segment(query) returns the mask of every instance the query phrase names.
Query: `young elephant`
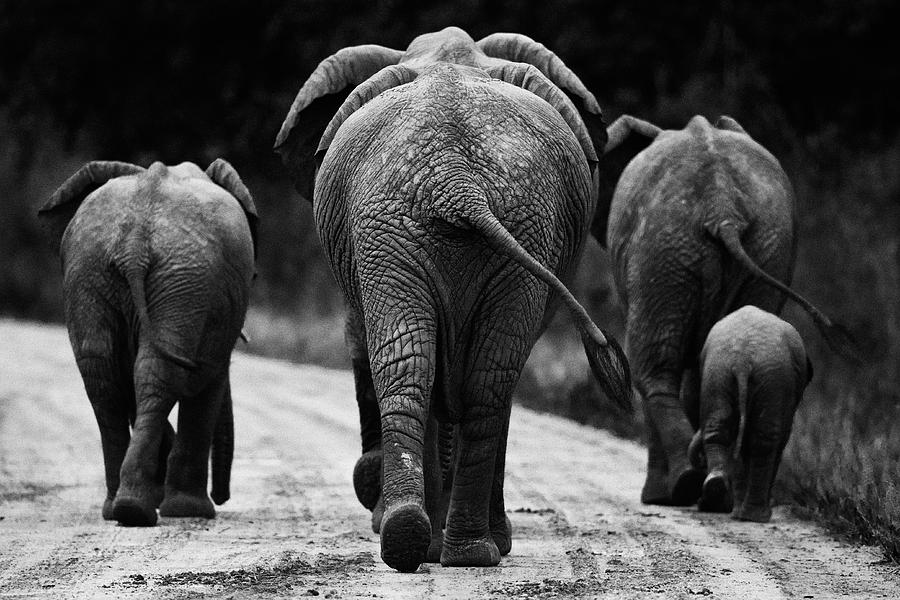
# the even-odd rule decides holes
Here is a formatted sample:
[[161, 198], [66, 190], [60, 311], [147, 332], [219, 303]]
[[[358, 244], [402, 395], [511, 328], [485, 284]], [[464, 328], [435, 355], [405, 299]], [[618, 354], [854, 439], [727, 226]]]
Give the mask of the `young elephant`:
[[729, 512], [734, 504], [733, 519], [766, 522], [771, 517], [770, 493], [783, 450], [789, 438], [794, 413], [813, 372], [800, 336], [793, 326], [772, 314], [753, 306], [744, 306], [721, 320], [712, 327], [701, 354], [700, 428], [695, 434], [690, 447], [691, 461], [702, 468], [701, 451], [705, 454], [708, 474], [703, 484], [699, 508], [706, 511]]
[[[215, 517], [215, 511], [207, 493], [207, 469], [212, 445], [212, 497], [218, 505], [228, 500], [233, 441], [233, 423], [228, 371], [230, 355], [243, 325], [254, 270], [256, 211], [251, 196], [232, 166], [219, 158], [205, 172], [191, 162], [169, 167], [157, 162], [147, 169], [125, 163], [97, 161], [88, 163], [62, 184], [39, 213], [58, 247], [62, 262], [65, 315], [72, 348], [100, 429], [107, 487], [102, 516], [127, 525], [155, 525], [158, 507], [163, 516]], [[166, 419], [177, 401], [179, 405], [177, 437]]]

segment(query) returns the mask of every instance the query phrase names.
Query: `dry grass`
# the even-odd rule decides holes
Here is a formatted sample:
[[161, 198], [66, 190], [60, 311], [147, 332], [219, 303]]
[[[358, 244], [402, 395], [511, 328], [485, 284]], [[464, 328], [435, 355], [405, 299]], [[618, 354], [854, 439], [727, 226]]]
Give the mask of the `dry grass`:
[[310, 363], [339, 368], [349, 368], [349, 361], [344, 343], [344, 323], [343, 314], [339, 312], [318, 313], [310, 309], [297, 308], [292, 314], [255, 306], [251, 306], [246, 317], [244, 330], [250, 342], [243, 346], [240, 342], [237, 349], [256, 354], [298, 362]]

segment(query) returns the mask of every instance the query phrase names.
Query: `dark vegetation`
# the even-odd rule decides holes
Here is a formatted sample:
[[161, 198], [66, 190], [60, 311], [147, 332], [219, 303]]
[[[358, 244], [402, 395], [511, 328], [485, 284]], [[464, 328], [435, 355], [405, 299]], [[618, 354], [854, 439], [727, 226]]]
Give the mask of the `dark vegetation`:
[[[682, 127], [693, 114], [734, 116], [782, 161], [797, 190], [802, 227], [795, 287], [854, 331], [866, 354], [863, 366], [852, 366], [831, 355], [802, 312], [789, 305], [784, 314], [800, 329], [814, 359], [816, 376], [800, 411], [780, 476], [780, 497], [825, 520], [842, 531], [882, 546], [890, 559], [900, 559], [900, 321], [900, 104], [887, 92], [898, 87], [900, 5], [890, 0], [859, 2], [688, 2], [568, 0], [550, 3], [532, 0], [456, 3], [256, 0], [230, 2], [5, 0], [0, 13], [0, 314], [57, 321], [61, 318], [58, 266], [39, 235], [34, 211], [63, 179], [88, 159], [208, 163], [221, 155], [237, 167], [255, 196], [262, 220], [259, 272], [247, 326], [255, 352], [345, 367], [340, 301], [311, 224], [311, 208], [294, 194], [270, 146], [298, 87], [319, 61], [344, 46], [369, 42], [403, 49], [416, 34], [456, 24], [478, 38], [497, 30], [529, 34], [559, 54], [596, 94], [609, 120], [627, 111], [667, 127]], [[642, 419], [603, 406], [568, 322], [560, 316], [536, 348], [518, 391], [521, 403], [640, 438]], [[600, 324], [620, 335], [623, 318], [610, 283], [605, 253], [591, 241], [573, 287]]]

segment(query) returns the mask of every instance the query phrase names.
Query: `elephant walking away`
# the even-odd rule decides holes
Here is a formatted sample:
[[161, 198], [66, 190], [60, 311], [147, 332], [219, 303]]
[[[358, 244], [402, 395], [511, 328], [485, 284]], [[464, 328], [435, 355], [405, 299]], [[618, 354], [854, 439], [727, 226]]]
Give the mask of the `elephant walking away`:
[[765, 522], [771, 517], [770, 494], [783, 451], [791, 431], [794, 414], [813, 373], [802, 339], [794, 327], [776, 316], [753, 306], [744, 306], [721, 320], [713, 326], [702, 350], [700, 359], [701, 383], [699, 414], [700, 426], [692, 441], [690, 452], [692, 463], [701, 467], [700, 452], [704, 455], [708, 472], [703, 484], [699, 507], [702, 511], [732, 512], [734, 519]]
[[[146, 169], [127, 163], [99, 161], [88, 163], [63, 183], [38, 213], [51, 233], [62, 261], [65, 316], [72, 348], [100, 429], [107, 488], [102, 515], [126, 525], [155, 525], [158, 511], [165, 516], [215, 517], [215, 511], [207, 492], [208, 466], [212, 450], [212, 498], [218, 505], [228, 500], [233, 444], [233, 423], [228, 371], [231, 352], [242, 328], [254, 271], [257, 217], [252, 197], [231, 165], [219, 158], [205, 172], [191, 162], [169, 167], [157, 162]], [[177, 401], [179, 406], [177, 436], [166, 419]]]
[[[370, 508], [384, 507], [380, 525], [382, 559], [395, 570], [413, 571], [426, 560], [449, 566], [495, 566], [510, 547], [510, 533], [503, 502], [504, 459], [512, 393], [531, 348], [559, 301], [565, 304], [580, 332], [593, 370], [610, 397], [628, 405], [631, 381], [623, 351], [598, 329], [562, 282], [571, 276], [583, 246], [595, 204], [596, 142], [602, 148], [606, 137], [595, 98], [553, 52], [528, 37], [497, 33], [476, 42], [465, 32], [453, 27], [414, 38], [406, 52], [373, 45], [345, 48], [320, 63], [301, 88], [275, 142], [300, 194], [312, 201], [317, 230], [348, 305], [347, 339], [355, 377], [364, 453], [355, 470], [356, 494]], [[439, 430], [456, 424], [454, 465], [445, 532], [441, 531], [442, 456]]]
[[714, 126], [701, 116], [695, 116], [683, 130], [665, 130], [630, 116], [622, 116], [607, 129], [609, 139], [601, 165], [600, 201], [591, 231], [611, 252], [616, 288], [626, 312], [626, 350], [648, 420], [648, 474], [641, 494], [642, 503], [691, 505], [699, 498], [705, 474], [689, 464], [687, 449], [697, 424], [698, 362], [699, 352], [713, 324], [739, 307], [750, 304], [777, 315], [788, 296], [805, 308], [831, 345], [845, 356], [853, 357], [855, 349], [845, 330], [788, 287], [795, 263], [797, 222], [792, 186], [775, 157], [753, 140], [735, 120], [722, 116]]

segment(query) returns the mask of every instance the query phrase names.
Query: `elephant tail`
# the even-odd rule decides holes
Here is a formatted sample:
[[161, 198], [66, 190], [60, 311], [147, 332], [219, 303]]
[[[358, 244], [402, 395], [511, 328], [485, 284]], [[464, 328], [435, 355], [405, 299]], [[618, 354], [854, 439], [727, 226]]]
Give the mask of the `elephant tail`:
[[234, 424], [232, 402], [229, 389], [223, 399], [214, 430], [211, 454], [211, 474], [212, 484], [211, 495], [212, 499], [218, 506], [230, 499], [230, 476], [233, 459], [234, 439]]
[[472, 229], [480, 234], [492, 248], [514, 260], [521, 266], [548, 286], [561, 297], [582, 337], [582, 341], [592, 372], [606, 395], [620, 406], [628, 410], [632, 409], [631, 398], [632, 392], [630, 371], [627, 359], [622, 349], [615, 339], [598, 328], [582, 306], [557, 276], [535, 259], [512, 235], [489, 209], [484, 202], [469, 208], [463, 219]]
[[787, 285], [773, 277], [756, 264], [743, 247], [738, 226], [728, 219], [719, 223], [717, 227], [708, 228], [709, 233], [720, 241], [732, 257], [746, 269], [764, 282], [780, 291], [797, 303], [809, 314], [830, 347], [841, 356], [852, 363], [860, 363], [860, 352], [858, 346], [851, 333], [842, 325], [834, 322], [826, 315], [806, 299]]
[[155, 334], [146, 304], [146, 293], [145, 286], [146, 268], [138, 268], [129, 270], [125, 274], [143, 335], [147, 337], [150, 343], [159, 354], [186, 369], [194, 370], [199, 367], [196, 362], [166, 348], [156, 340]]
[[737, 402], [739, 413], [739, 419], [738, 432], [734, 448], [733, 456], [736, 461], [740, 460], [746, 429], [746, 423], [748, 416], [748, 383], [749, 373], [745, 370], [741, 369], [735, 373], [737, 388]]

